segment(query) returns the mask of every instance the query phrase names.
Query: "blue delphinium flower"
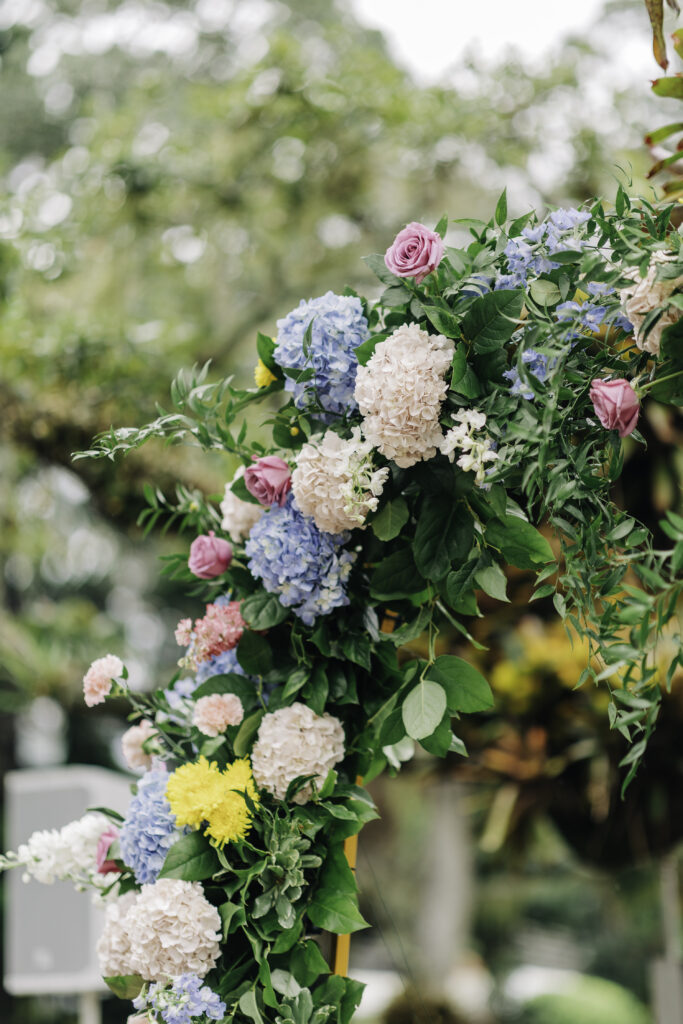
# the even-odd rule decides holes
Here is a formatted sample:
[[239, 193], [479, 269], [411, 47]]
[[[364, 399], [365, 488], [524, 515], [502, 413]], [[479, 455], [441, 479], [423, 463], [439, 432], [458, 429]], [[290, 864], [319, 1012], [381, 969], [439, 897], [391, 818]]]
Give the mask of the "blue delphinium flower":
[[132, 1001], [136, 1010], [143, 1011], [149, 1008], [154, 1010], [166, 1024], [192, 1024], [192, 1021], [204, 1015], [211, 1020], [220, 1020], [226, 1015], [226, 1005], [214, 991], [195, 974], [186, 973], [173, 979], [170, 984], [153, 983], [145, 995], [139, 996]]
[[499, 276], [494, 286], [494, 290], [525, 287], [530, 273], [537, 277], [561, 266], [549, 257], [559, 252], [573, 249], [580, 250], [587, 241], [575, 234], [575, 229], [590, 219], [590, 214], [574, 209], [560, 209], [552, 213], [540, 224], [523, 228], [520, 236], [509, 239], [504, 251], [508, 261], [508, 273]]
[[604, 322], [608, 312], [607, 306], [599, 305], [590, 302], [580, 303], [573, 300], [558, 304], [555, 310], [555, 316], [559, 323], [569, 323], [573, 322], [591, 332], [597, 331]]
[[291, 494], [284, 506], [273, 505], [252, 528], [245, 550], [251, 575], [262, 580], [266, 591], [277, 594], [282, 605], [293, 608], [294, 613], [308, 625], [312, 625], [316, 617], [349, 603], [345, 587], [354, 559], [353, 553], [340, 548], [349, 536], [345, 534], [332, 535], [319, 530], [312, 519], [303, 515], [298, 509]]
[[119, 839], [122, 859], [126, 865], [132, 869], [139, 884], [148, 884], [156, 881], [169, 849], [182, 833], [176, 826], [166, 795], [169, 773], [162, 769], [154, 769], [146, 773], [139, 782], [137, 794], [133, 797], [125, 820], [121, 828]]
[[[549, 365], [548, 357], [531, 348], [522, 352], [522, 361], [541, 384], [547, 380]], [[528, 401], [534, 398], [534, 393], [527, 383], [521, 379], [518, 368], [514, 367], [504, 372], [503, 376], [511, 382], [510, 394], [519, 395]]]
[[[354, 390], [357, 367], [356, 348], [370, 336], [360, 299], [353, 296], [339, 296], [330, 291], [324, 295], [301, 304], [278, 322], [277, 344], [273, 354], [275, 360], [281, 367], [300, 370], [313, 369], [315, 375], [309, 380], [299, 382], [289, 377], [285, 377], [285, 389], [293, 393], [295, 405], [302, 410], [319, 405], [328, 413], [338, 415], [357, 408], [354, 398]], [[310, 321], [313, 321], [309, 351], [304, 351], [304, 337]]]

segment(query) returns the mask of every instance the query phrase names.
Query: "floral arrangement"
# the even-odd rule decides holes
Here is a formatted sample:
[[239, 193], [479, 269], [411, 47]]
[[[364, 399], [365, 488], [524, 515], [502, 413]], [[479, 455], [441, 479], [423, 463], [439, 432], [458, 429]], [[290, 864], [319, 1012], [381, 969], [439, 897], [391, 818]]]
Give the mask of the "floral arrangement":
[[[400, 765], [416, 742], [434, 755], [467, 754], [456, 723], [461, 715], [490, 710], [494, 698], [485, 678], [466, 656], [479, 592], [506, 601], [506, 565], [536, 574], [534, 599], [550, 601], [587, 653], [574, 684], [606, 686], [611, 727], [632, 743], [624, 757], [625, 784], [633, 777], [655, 724], [661, 695], [681, 661], [681, 642], [670, 643], [667, 665], [650, 653], [674, 616], [683, 583], [683, 519], [670, 512], [661, 527], [674, 546], [654, 549], [649, 531], [613, 502], [610, 491], [622, 468], [623, 439], [644, 443], [638, 428], [644, 397], [680, 405], [683, 395], [683, 253], [667, 207], [632, 201], [620, 189], [615, 208], [562, 209], [509, 221], [503, 194], [491, 222], [456, 221], [464, 245], [446, 245], [446, 217], [433, 229], [411, 222], [385, 253], [366, 260], [383, 287], [373, 303], [348, 290], [305, 301], [278, 322], [276, 339], [259, 334], [255, 388], [239, 389], [230, 379], [208, 383], [208, 368], [179, 375], [171, 391], [176, 410], [139, 429], [111, 430], [84, 456], [113, 456], [157, 437], [230, 453], [238, 464], [218, 508], [203, 496], [180, 491], [175, 502], [148, 488], [147, 526], [169, 515], [194, 535], [190, 549], [169, 562], [170, 571], [187, 579], [206, 606], [178, 624], [179, 671], [167, 687], [146, 695], [130, 690], [122, 661], [110, 654], [94, 663], [84, 678], [85, 700], [91, 707], [114, 695], [130, 700], [132, 724], [122, 743], [131, 770], [144, 770], [125, 819], [89, 818], [75, 825], [79, 843], [65, 854], [65, 836], [41, 834], [4, 861], [45, 882], [62, 876], [95, 886], [107, 905], [107, 923], [98, 947], [104, 975], [115, 993], [134, 999], [135, 1021], [348, 1024], [363, 986], [331, 971], [318, 943], [320, 930], [345, 935], [365, 926], [343, 843], [377, 814], [361, 782]], [[436, 654], [440, 634], [460, 644], [459, 654]], [[264, 403], [257, 426], [242, 417], [253, 403]]]

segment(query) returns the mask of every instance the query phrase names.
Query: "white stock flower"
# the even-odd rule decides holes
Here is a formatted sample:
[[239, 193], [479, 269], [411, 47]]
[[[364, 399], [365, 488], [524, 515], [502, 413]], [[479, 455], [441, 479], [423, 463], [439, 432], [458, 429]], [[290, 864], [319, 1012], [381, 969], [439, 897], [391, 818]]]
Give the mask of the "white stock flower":
[[131, 964], [130, 955], [131, 944], [126, 925], [127, 914], [137, 900], [137, 893], [132, 891], [125, 894], [109, 904], [106, 909], [104, 928], [96, 946], [100, 969], [103, 977], [125, 976], [135, 973]]
[[[303, 703], [296, 702], [289, 706], [266, 714], [261, 722], [251, 757], [254, 778], [258, 785], [280, 800], [284, 799], [290, 782], [299, 776], [315, 775], [321, 785], [332, 767], [344, 758], [344, 730], [337, 718], [327, 713], [319, 716]], [[308, 801], [313, 793], [310, 783], [293, 797], [294, 802], [302, 804]]]
[[441, 335], [430, 335], [413, 323], [399, 327], [389, 338], [378, 344], [367, 365], [359, 367], [356, 378], [355, 397], [364, 418], [362, 428], [365, 438], [384, 455], [403, 469], [435, 456], [442, 438], [439, 417], [448, 386], [444, 377], [451, 364], [455, 343]]
[[51, 884], [58, 880], [71, 881], [78, 888], [93, 887], [97, 889], [105, 889], [119, 877], [117, 873], [99, 874], [97, 870], [97, 846], [102, 833], [106, 831], [110, 824], [107, 818], [99, 813], [88, 813], [80, 819], [67, 824], [59, 830], [43, 830], [33, 833], [26, 843], [17, 849], [17, 862], [25, 868], [25, 879], [32, 878], [44, 884]]
[[193, 973], [202, 978], [213, 968], [220, 953], [219, 945], [221, 926], [218, 911], [205, 899], [201, 883], [163, 878], [150, 885], [144, 885], [137, 899], [127, 912], [123, 921], [130, 943], [129, 961], [132, 971], [149, 981], [163, 981], [185, 973]]
[[646, 336], [641, 333], [644, 321], [649, 313], [658, 307], [665, 306], [672, 293], [683, 285], [683, 275], [665, 280], [657, 280], [657, 274], [661, 266], [677, 258], [674, 255], [660, 251], [653, 253], [645, 278], [641, 278], [637, 267], [630, 268], [623, 274], [635, 282], [620, 292], [621, 305], [629, 321], [633, 324], [636, 347], [653, 355], [659, 354], [662, 334], [665, 328], [676, 322], [681, 316], [681, 311], [673, 307], [668, 307]]
[[240, 466], [235, 473], [231, 482], [226, 485], [224, 498], [220, 504], [222, 515], [222, 527], [230, 536], [234, 542], [240, 542], [247, 537], [251, 529], [260, 518], [265, 509], [259, 505], [242, 500], [231, 491], [231, 484], [244, 476], [245, 466]]
[[303, 445], [297, 457], [296, 467], [292, 474], [292, 488], [299, 510], [305, 515], [312, 517], [317, 527], [322, 531], [335, 534], [356, 528], [363, 528], [368, 513], [375, 510], [389, 471], [387, 467], [377, 470], [373, 467], [371, 455], [373, 448], [370, 442], [361, 440], [360, 429], [355, 427], [349, 440], [343, 440], [332, 429]]
[[456, 463], [464, 472], [475, 472], [475, 481], [479, 487], [485, 482], [486, 472], [486, 464], [495, 462], [499, 457], [499, 453], [494, 450], [491, 440], [486, 437], [476, 437], [475, 433], [481, 432], [486, 424], [486, 415], [475, 410], [462, 410], [452, 415], [457, 425], [446, 433], [439, 445], [439, 450], [453, 463], [456, 451], [462, 452]]

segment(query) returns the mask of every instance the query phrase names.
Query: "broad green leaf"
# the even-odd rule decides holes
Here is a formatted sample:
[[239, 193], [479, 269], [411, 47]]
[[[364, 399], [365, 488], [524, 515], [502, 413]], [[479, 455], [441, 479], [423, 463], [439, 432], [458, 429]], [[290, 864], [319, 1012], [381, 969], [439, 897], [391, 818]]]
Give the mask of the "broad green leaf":
[[297, 981], [291, 973], [280, 968], [277, 968], [271, 971], [271, 981], [273, 989], [282, 995], [289, 997], [297, 996], [301, 990], [301, 987]]
[[233, 903], [228, 901], [222, 904], [217, 908], [221, 919], [223, 940], [226, 941], [231, 930], [233, 919], [236, 917], [241, 920], [240, 923], [244, 923], [245, 918], [244, 905]]
[[402, 306], [411, 301], [411, 293], [403, 284], [395, 284], [385, 290], [381, 297], [382, 304], [390, 308]]
[[462, 380], [467, 370], [467, 354], [466, 347], [463, 343], [459, 343], [455, 348], [452, 363], [452, 375], [450, 385], [452, 388]]
[[501, 347], [511, 336], [517, 328], [524, 300], [524, 292], [520, 290], [501, 290], [478, 297], [469, 309], [461, 325], [463, 336], [473, 343], [474, 351], [480, 353], [492, 352]]
[[461, 336], [460, 322], [457, 316], [450, 311], [436, 306], [423, 304], [424, 312], [430, 322], [440, 334], [450, 338], [456, 338]]
[[195, 831], [180, 837], [169, 850], [159, 874], [159, 878], [173, 878], [188, 881], [199, 881], [210, 878], [220, 869], [220, 863], [216, 851], [209, 841], [201, 832]]
[[240, 608], [240, 613], [251, 629], [257, 631], [266, 630], [275, 626], [284, 621], [288, 614], [288, 609], [282, 605], [275, 594], [263, 592], [251, 595], [242, 602]]
[[254, 688], [251, 681], [235, 673], [227, 673], [210, 677], [193, 692], [192, 699], [196, 700], [204, 696], [215, 694], [234, 693], [244, 702], [253, 702]]
[[452, 735], [451, 726], [451, 716], [447, 711], [438, 726], [430, 736], [425, 737], [420, 741], [423, 748], [435, 756], [439, 757], [443, 757], [449, 752], [450, 748]]
[[388, 502], [372, 521], [371, 528], [380, 541], [386, 542], [398, 536], [409, 517], [409, 510], [406, 502], [401, 496]]
[[430, 735], [436, 730], [446, 710], [447, 703], [446, 694], [442, 686], [435, 682], [428, 680], [422, 680], [408, 695], [402, 706], [403, 719], [407, 734], [415, 740], [420, 740]]
[[486, 543], [499, 550], [509, 564], [525, 569], [533, 569], [554, 559], [552, 550], [547, 540], [529, 523], [515, 516], [507, 516], [503, 519], [492, 519], [486, 524], [485, 531]]
[[252, 741], [258, 730], [262, 718], [265, 713], [264, 709], [261, 709], [244, 719], [240, 726], [234, 741], [233, 747], [236, 757], [243, 757], [247, 755], [251, 749]]
[[426, 578], [438, 581], [450, 571], [452, 561], [464, 561], [468, 554], [472, 544], [474, 528], [472, 517], [461, 502], [453, 503], [435, 498], [427, 497], [423, 502], [417, 525], [413, 547], [415, 562], [421, 574]]
[[435, 228], [435, 232], [440, 235], [441, 238], [444, 238], [447, 232], [448, 226], [448, 215], [444, 214], [440, 219]]
[[317, 943], [312, 940], [307, 940], [297, 946], [292, 952], [290, 962], [292, 971], [301, 985], [308, 986], [314, 983], [320, 975], [330, 973], [330, 968], [323, 956]]
[[239, 1004], [240, 1010], [256, 1024], [266, 1024], [258, 1006], [255, 992], [252, 988], [240, 995]]
[[654, 80], [652, 84], [652, 89], [655, 94], [662, 97], [679, 99], [683, 99], [683, 76], [679, 77], [665, 77]]
[[275, 341], [261, 332], [257, 332], [257, 348], [258, 356], [267, 368], [273, 373], [280, 377], [282, 371], [274, 359], [273, 354], [276, 347]]
[[343, 652], [348, 660], [359, 665], [369, 671], [371, 666], [371, 647], [369, 638], [365, 635], [358, 635], [351, 633], [346, 633], [341, 640], [341, 647]]
[[263, 676], [273, 667], [273, 660], [271, 648], [266, 638], [251, 630], [245, 630], [236, 648], [237, 660], [248, 675]]
[[506, 577], [499, 565], [495, 563], [490, 566], [478, 570], [475, 574], [475, 579], [479, 587], [487, 594], [501, 601], [509, 601], [506, 591], [507, 581]]
[[290, 674], [285, 685], [283, 693], [283, 700], [286, 700], [298, 691], [308, 680], [310, 673], [308, 669], [304, 668], [298, 668]]
[[382, 283], [388, 286], [400, 284], [400, 279], [395, 276], [387, 267], [385, 261], [384, 256], [380, 254], [372, 254], [362, 257], [362, 260]]
[[432, 609], [430, 605], [424, 605], [420, 610], [416, 618], [409, 622], [403, 623], [399, 628], [394, 630], [389, 636], [390, 641], [396, 646], [401, 646], [410, 642], [422, 634], [427, 627], [432, 617]]
[[494, 218], [497, 225], [502, 226], [507, 219], [508, 208], [507, 205], [507, 191], [504, 189], [498, 201], [496, 206]]
[[137, 975], [130, 975], [126, 976], [116, 976], [104, 977], [103, 980], [108, 987], [119, 999], [128, 1000], [133, 1000], [138, 996], [144, 984], [143, 979]]
[[341, 894], [329, 889], [319, 889], [314, 895], [308, 910], [308, 916], [313, 924], [318, 927], [337, 934], [349, 934], [369, 926], [358, 910], [357, 897], [349, 894]]
[[538, 279], [532, 283], [529, 290], [532, 299], [541, 306], [553, 306], [561, 300], [562, 296], [559, 288], [554, 282], [543, 279]]
[[423, 590], [425, 586], [425, 582], [418, 572], [412, 552], [409, 548], [404, 548], [386, 558], [378, 564], [370, 578], [371, 594], [376, 597], [394, 597], [407, 594], [417, 593]]
[[479, 671], [461, 658], [451, 655], [441, 655], [427, 671], [428, 679], [435, 680], [445, 692], [448, 709], [453, 712], [473, 713], [490, 709], [494, 703], [493, 695], [489, 684]]

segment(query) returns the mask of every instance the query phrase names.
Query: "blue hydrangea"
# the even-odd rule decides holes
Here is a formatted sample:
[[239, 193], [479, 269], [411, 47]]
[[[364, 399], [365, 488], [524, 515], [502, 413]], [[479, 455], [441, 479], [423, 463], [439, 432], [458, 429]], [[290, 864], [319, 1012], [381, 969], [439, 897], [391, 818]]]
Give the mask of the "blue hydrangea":
[[252, 528], [245, 550], [251, 575], [262, 580], [266, 591], [277, 594], [282, 605], [293, 608], [294, 613], [308, 625], [312, 625], [317, 617], [349, 603], [345, 588], [355, 556], [340, 547], [348, 538], [347, 534], [334, 535], [320, 531], [311, 518], [304, 516], [298, 509], [291, 494], [284, 506], [273, 505]]
[[[531, 348], [522, 352], [522, 361], [533, 376], [542, 383], [547, 380], [549, 365], [548, 357]], [[528, 401], [534, 398], [534, 392], [526, 382], [522, 380], [518, 369], [514, 367], [504, 372], [503, 376], [511, 382], [510, 393], [514, 395], [519, 395]]]
[[132, 869], [139, 884], [155, 883], [169, 849], [182, 833], [176, 826], [166, 795], [169, 773], [162, 769], [155, 769], [146, 773], [138, 783], [138, 790], [129, 807], [127, 816], [121, 828], [119, 840], [122, 858], [125, 864]]
[[153, 983], [145, 995], [137, 997], [133, 1002], [135, 1009], [141, 1012], [151, 1007], [166, 1024], [190, 1024], [198, 1018], [204, 1016], [210, 1020], [220, 1020], [226, 1015], [226, 1005], [214, 991], [195, 974], [186, 973], [173, 979], [171, 984]]
[[[309, 380], [299, 382], [289, 377], [285, 377], [285, 389], [293, 394], [295, 405], [301, 409], [320, 406], [329, 414], [340, 415], [357, 408], [354, 398], [355, 379], [358, 365], [355, 349], [370, 336], [360, 299], [353, 296], [338, 296], [329, 290], [325, 295], [300, 304], [284, 318], [277, 321], [278, 331], [274, 360], [284, 368], [303, 370], [313, 368], [314, 376]], [[304, 336], [310, 321], [313, 321], [309, 352], [304, 352]]]
[[197, 670], [196, 677], [197, 684], [203, 683], [214, 676], [219, 675], [232, 673], [245, 676], [246, 674], [237, 659], [237, 654], [235, 649], [230, 649], [212, 657], [200, 663]]

